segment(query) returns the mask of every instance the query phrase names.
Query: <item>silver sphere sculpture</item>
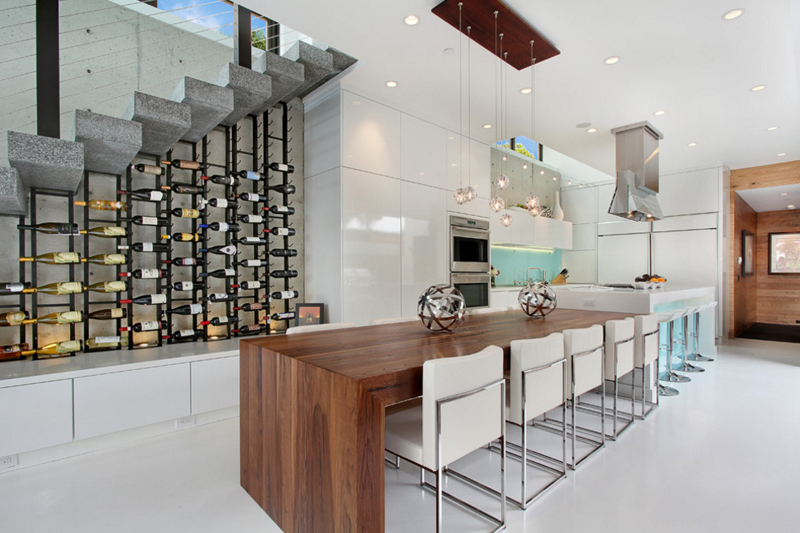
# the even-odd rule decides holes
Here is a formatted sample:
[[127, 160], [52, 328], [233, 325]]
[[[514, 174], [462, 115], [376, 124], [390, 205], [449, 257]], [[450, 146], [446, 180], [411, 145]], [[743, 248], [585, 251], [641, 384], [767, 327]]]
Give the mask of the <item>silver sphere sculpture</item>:
[[464, 322], [466, 305], [463, 295], [454, 287], [444, 284], [432, 285], [422, 293], [418, 301], [417, 312], [420, 319], [425, 327], [434, 332], [452, 332]]
[[539, 282], [534, 284], [528, 284], [521, 290], [518, 296], [518, 302], [525, 313], [532, 318], [543, 318], [557, 307], [557, 300], [555, 291], [547, 284]]

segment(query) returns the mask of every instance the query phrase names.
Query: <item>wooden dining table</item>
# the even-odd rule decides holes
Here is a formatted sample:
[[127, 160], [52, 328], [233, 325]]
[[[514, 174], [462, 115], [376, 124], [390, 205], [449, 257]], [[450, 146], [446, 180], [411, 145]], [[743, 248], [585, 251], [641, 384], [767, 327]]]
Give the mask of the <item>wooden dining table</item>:
[[503, 348], [507, 362], [512, 339], [539, 338], [571, 328], [582, 328], [633, 315], [619, 313], [556, 309], [544, 319], [529, 318], [520, 310], [470, 316], [454, 333], [431, 333], [419, 321], [248, 339], [240, 341], [240, 481], [242, 486], [284, 532], [384, 532], [384, 407], [422, 395], [422, 365], [427, 360], [473, 354], [492, 344]]

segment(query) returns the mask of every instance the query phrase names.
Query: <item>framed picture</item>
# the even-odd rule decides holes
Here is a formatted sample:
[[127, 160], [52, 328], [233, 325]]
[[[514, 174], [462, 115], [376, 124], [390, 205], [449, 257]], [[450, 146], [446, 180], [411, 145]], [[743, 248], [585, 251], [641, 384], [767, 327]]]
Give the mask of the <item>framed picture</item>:
[[742, 234], [742, 277], [746, 277], [754, 275], [755, 271], [755, 235], [743, 229]]
[[324, 303], [297, 303], [295, 309], [296, 315], [295, 322], [295, 326], [318, 324], [322, 324], [324, 321]]
[[800, 233], [769, 233], [769, 269], [768, 273], [771, 275], [783, 275], [800, 274]]

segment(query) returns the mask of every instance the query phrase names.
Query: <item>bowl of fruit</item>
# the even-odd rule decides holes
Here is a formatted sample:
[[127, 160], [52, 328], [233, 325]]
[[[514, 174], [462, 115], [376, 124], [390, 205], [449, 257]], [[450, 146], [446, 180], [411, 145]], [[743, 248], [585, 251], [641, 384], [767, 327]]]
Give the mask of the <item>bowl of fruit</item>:
[[638, 289], [657, 289], [663, 287], [667, 280], [663, 276], [646, 274], [645, 275], [635, 278], [635, 287]]

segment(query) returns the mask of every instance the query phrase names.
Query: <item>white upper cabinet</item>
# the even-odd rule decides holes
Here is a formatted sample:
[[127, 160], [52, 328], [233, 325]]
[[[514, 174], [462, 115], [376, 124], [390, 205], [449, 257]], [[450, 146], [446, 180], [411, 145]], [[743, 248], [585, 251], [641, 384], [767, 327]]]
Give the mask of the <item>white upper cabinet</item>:
[[[472, 186], [476, 187], [479, 197], [488, 199], [490, 194], [491, 172], [491, 150], [490, 146], [461, 136], [451, 131], [446, 131], [447, 145], [447, 189], [453, 191], [460, 187], [467, 187], [470, 183], [470, 171]], [[462, 165], [466, 165], [469, 161], [469, 166], [463, 168], [462, 176]]]
[[534, 246], [572, 250], [573, 244], [572, 223], [552, 219], [543, 217], [534, 217]]
[[633, 235], [619, 235], [599, 237], [597, 253], [598, 271], [598, 283], [604, 284], [611, 283], [633, 284], [635, 278], [647, 273], [648, 267], [649, 234], [635, 234]]
[[342, 98], [342, 121], [343, 143], [342, 166], [397, 178], [401, 178], [401, 112], [367, 99], [344, 91]]
[[579, 187], [562, 190], [561, 199], [562, 208], [564, 212], [564, 220], [577, 224], [581, 224], [596, 223], [597, 211], [596, 187]]
[[401, 169], [402, 179], [443, 189], [447, 187], [447, 172], [446, 167], [447, 157], [446, 130], [442, 128], [404, 113], [401, 120], [402, 135], [401, 150]]
[[305, 108], [304, 125], [304, 145], [305, 177], [311, 177], [341, 166], [341, 92], [336, 92]]
[[717, 230], [704, 230], [655, 233], [653, 239], [653, 274], [659, 274], [667, 279], [667, 286], [717, 286], [717, 267], [718, 263]]
[[596, 250], [597, 232], [597, 224], [573, 224], [572, 228], [573, 232], [573, 250]]
[[507, 227], [503, 226], [499, 220], [502, 213], [492, 213], [490, 220], [490, 239], [491, 243], [525, 246], [567, 249], [572, 249], [572, 231], [573, 227], [572, 223], [541, 217], [531, 217], [526, 210], [512, 208], [507, 211], [513, 218], [512, 224]]
[[718, 212], [720, 208], [720, 168], [711, 168], [706, 169], [660, 176], [658, 198], [664, 217], [693, 214], [712, 213]]
[[610, 184], [606, 184], [596, 187], [596, 198], [597, 222], [612, 222], [621, 221], [620, 217], [608, 214], [608, 210], [616, 188], [616, 184], [612, 183]]

